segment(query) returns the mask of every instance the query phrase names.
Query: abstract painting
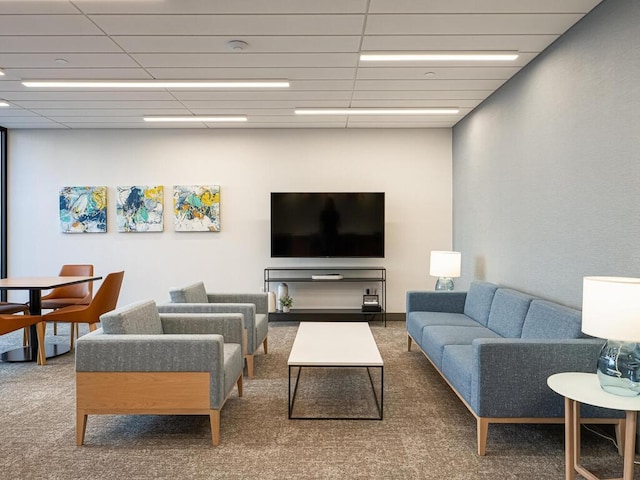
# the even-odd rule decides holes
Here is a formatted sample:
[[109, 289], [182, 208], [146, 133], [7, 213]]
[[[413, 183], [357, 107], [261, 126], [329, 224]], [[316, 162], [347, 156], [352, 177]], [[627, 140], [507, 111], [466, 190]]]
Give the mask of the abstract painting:
[[117, 186], [117, 207], [116, 211], [117, 219], [117, 230], [120, 232], [159, 232], [163, 231], [163, 186]]
[[174, 188], [174, 225], [176, 231], [189, 232], [196, 232], [201, 231], [216, 232], [220, 232], [220, 187], [217, 185], [176, 185]]
[[60, 225], [62, 233], [105, 233], [107, 230], [107, 186], [71, 186], [61, 188], [59, 196]]

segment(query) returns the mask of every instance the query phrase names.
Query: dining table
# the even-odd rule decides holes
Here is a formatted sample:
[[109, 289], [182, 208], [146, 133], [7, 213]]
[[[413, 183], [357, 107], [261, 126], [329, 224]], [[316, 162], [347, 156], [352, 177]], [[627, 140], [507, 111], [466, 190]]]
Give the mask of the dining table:
[[[102, 279], [102, 276], [35, 276], [31, 277], [24, 277], [6, 278], [0, 279], [0, 290], [28, 290], [29, 294], [29, 311], [30, 315], [42, 315], [41, 301], [42, 297], [42, 292], [55, 288], [67, 286], [80, 283], [91, 282]], [[36, 325], [31, 325], [29, 332], [29, 345], [8, 351], [0, 355], [0, 360], [7, 362], [25, 362], [36, 361], [38, 349], [38, 341], [36, 331]], [[65, 345], [57, 344], [47, 344], [45, 348], [47, 358], [58, 356], [69, 352], [70, 348], [69, 344]]]

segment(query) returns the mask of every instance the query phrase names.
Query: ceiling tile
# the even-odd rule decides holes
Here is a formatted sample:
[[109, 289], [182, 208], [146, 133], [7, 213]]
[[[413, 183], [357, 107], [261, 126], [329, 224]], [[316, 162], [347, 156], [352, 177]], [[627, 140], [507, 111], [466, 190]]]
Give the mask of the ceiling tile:
[[365, 35], [385, 34], [389, 35], [398, 34], [418, 34], [422, 33], [451, 35], [456, 34], [462, 35], [469, 34], [503, 34], [507, 35], [522, 34], [561, 34], [581, 18], [581, 14], [503, 14], [499, 15], [491, 14], [476, 15], [468, 14], [444, 15], [428, 15], [416, 14], [408, 15], [401, 14], [397, 15], [368, 15]]
[[[360, 47], [360, 36], [354, 35], [341, 35], [321, 36], [304, 35], [274, 36], [230, 35], [224, 36], [202, 35], [177, 35], [169, 36], [149, 35], [145, 36], [136, 35], [132, 36], [112, 36], [113, 41], [129, 52], [134, 53], [230, 53], [227, 43], [232, 40], [242, 40], [248, 44], [244, 51], [238, 54], [244, 55], [252, 53], [312, 52], [358, 52]], [[2, 46], [2, 37], [0, 37], [0, 46]]]
[[120, 52], [123, 50], [112, 40], [106, 36], [89, 35], [77, 36], [57, 36], [45, 35], [41, 36], [5, 35], [0, 35], [0, 52], [7, 53], [54, 53], [58, 54], [63, 53], [81, 53], [85, 52], [100, 53]]
[[177, 15], [168, 17], [164, 15], [93, 15], [89, 18], [109, 35], [271, 35], [348, 35], [361, 34], [365, 15], [199, 15]]
[[362, 13], [366, 11], [367, 0], [350, 0], [330, 1], [304, 0], [243, 0], [225, 1], [203, 0], [182, 0], [164, 1], [160, 0], [134, 1], [75, 0], [74, 2], [84, 13], [102, 13], [106, 14], [123, 13], [196, 14], [289, 14], [312, 13], [323, 14], [334, 13], [338, 14], [351, 13]]
[[9, 15], [0, 14], [0, 32], [4, 35], [90, 35], [102, 34], [101, 30], [83, 15]]
[[0, 52], [0, 64], [6, 69], [33, 68], [55, 68], [59, 69], [74, 68], [106, 68], [139, 67], [131, 57], [123, 53], [68, 53], [64, 54], [48, 53], [8, 53]]
[[354, 53], [315, 53], [255, 54], [245, 53], [235, 54], [231, 53], [225, 54], [184, 54], [132, 54], [133, 58], [142, 66], [146, 68], [161, 67], [175, 67], [188, 68], [192, 67], [203, 68], [247, 67], [256, 68], [267, 67], [271, 68], [280, 67], [311, 67], [315, 68], [336, 67], [353, 67], [358, 60], [358, 55]]
[[[202, 79], [287, 79], [292, 81], [292, 88], [297, 88], [300, 80], [343, 79], [354, 79], [356, 72], [356, 68], [314, 68], [310, 67], [304, 68], [263, 68], [149, 68], [145, 70], [156, 79], [177, 80], [191, 79], [195, 80]], [[346, 89], [351, 89], [352, 83]]]
[[481, 0], [454, 0], [371, 0], [369, 13], [426, 13], [430, 14], [441, 13], [455, 14], [472, 13], [581, 13], [586, 13], [598, 4], [600, 0]]

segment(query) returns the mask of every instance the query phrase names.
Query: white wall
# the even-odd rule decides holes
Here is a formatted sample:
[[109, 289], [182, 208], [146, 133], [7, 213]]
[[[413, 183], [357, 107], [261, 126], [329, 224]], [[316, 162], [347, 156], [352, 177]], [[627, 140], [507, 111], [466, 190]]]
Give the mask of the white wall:
[[[428, 256], [431, 249], [451, 249], [452, 240], [452, 194], [451, 133], [450, 129], [412, 130], [218, 130], [13, 130], [9, 132], [9, 276], [56, 274], [63, 263], [94, 263], [97, 275], [124, 269], [125, 278], [119, 304], [151, 298], [160, 302], [168, 300], [168, 287], [203, 280], [209, 291], [259, 291], [262, 287], [263, 269], [268, 266], [305, 265], [382, 265], [388, 269], [388, 311], [404, 313], [404, 298], [407, 289], [432, 288], [434, 279], [428, 276]], [[386, 259], [271, 259], [269, 239], [269, 193], [275, 191], [386, 191]], [[108, 232], [104, 234], [61, 234], [58, 217], [58, 194], [61, 186], [100, 185], [108, 186]], [[172, 189], [174, 184], [215, 184], [221, 187], [221, 233], [174, 233], [172, 213]], [[165, 185], [165, 227], [163, 233], [120, 233], [116, 231], [115, 187], [121, 185]], [[360, 286], [348, 295], [332, 287], [313, 292], [300, 286], [292, 292], [298, 308], [324, 303], [339, 306], [360, 305]], [[10, 299], [22, 298], [25, 294], [11, 292]]]

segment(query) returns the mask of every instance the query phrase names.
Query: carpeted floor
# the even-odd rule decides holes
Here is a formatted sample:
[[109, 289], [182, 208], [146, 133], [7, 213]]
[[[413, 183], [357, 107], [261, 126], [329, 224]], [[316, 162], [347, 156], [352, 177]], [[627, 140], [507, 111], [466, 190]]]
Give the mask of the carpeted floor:
[[[52, 358], [47, 366], [39, 367], [34, 364], [0, 363], [0, 478], [13, 479], [326, 479], [564, 479], [564, 427], [557, 425], [490, 425], [486, 457], [477, 457], [475, 420], [420, 352], [406, 352], [406, 336], [403, 322], [390, 322], [385, 329], [377, 323], [370, 324], [385, 363], [384, 420], [331, 420], [327, 421], [287, 420], [287, 358], [298, 326], [291, 323], [270, 323], [269, 355], [256, 355], [256, 378], [246, 381], [242, 399], [234, 392], [222, 411], [220, 447], [211, 447], [208, 416], [89, 416], [85, 447], [75, 447], [74, 386], [73, 355]], [[304, 411], [318, 406], [332, 412], [343, 406], [364, 410], [372, 407], [370, 385], [354, 372], [315, 373], [302, 378], [306, 383], [296, 407]], [[601, 476], [621, 476], [622, 461], [610, 441], [583, 430], [583, 463]], [[0, 352], [21, 344], [21, 332], [0, 336]], [[65, 343], [69, 336], [53, 337], [49, 325], [48, 340]], [[636, 478], [640, 478], [640, 468], [636, 468]], [[345, 396], [356, 400], [344, 402]]]

